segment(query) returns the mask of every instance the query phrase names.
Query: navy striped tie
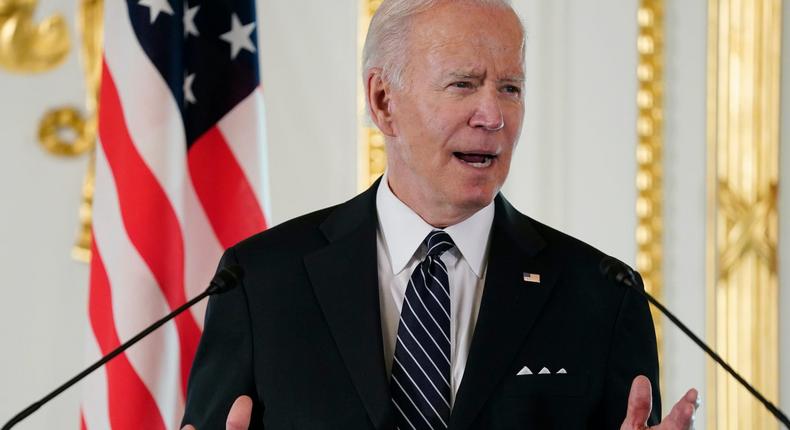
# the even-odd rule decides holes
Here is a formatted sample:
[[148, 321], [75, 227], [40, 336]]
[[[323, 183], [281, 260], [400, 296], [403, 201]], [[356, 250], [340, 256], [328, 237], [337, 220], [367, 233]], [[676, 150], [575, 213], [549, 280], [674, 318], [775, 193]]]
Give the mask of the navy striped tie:
[[451, 386], [450, 335], [450, 294], [447, 268], [440, 258], [441, 254], [455, 246], [450, 237], [445, 231], [437, 230], [430, 233], [424, 242], [428, 250], [427, 256], [417, 267], [411, 276], [405, 293], [397, 335], [390, 385], [397, 426], [400, 430], [415, 429], [447, 429], [450, 412]]

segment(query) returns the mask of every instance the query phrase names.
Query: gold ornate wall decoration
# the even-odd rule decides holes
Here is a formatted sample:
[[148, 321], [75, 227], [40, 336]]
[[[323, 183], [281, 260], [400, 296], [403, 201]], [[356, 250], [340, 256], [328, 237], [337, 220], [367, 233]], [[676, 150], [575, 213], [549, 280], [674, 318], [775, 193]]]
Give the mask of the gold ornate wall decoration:
[[70, 40], [67, 26], [62, 15], [55, 15], [47, 18], [37, 25], [33, 21], [33, 16], [38, 0], [0, 0], [0, 66], [12, 72], [25, 73], [31, 73], [48, 71], [63, 63], [70, 50]]
[[83, 183], [82, 192], [82, 200], [79, 211], [80, 225], [76, 242], [72, 250], [72, 257], [80, 261], [89, 262], [92, 236], [92, 207], [94, 188], [95, 166], [95, 145], [97, 136], [98, 114], [98, 100], [101, 81], [103, 41], [103, 8], [104, 0], [81, 0], [77, 23], [81, 38], [81, 56], [86, 85], [86, 96], [85, 100], [86, 112], [85, 118], [81, 116], [74, 110], [73, 115], [78, 119], [83, 127], [76, 129], [76, 138], [71, 142], [64, 142], [65, 146], [72, 148], [78, 153], [90, 152], [88, 167]]
[[[98, 93], [100, 84], [103, 37], [103, 0], [81, 0], [76, 25], [81, 36], [81, 56], [86, 82], [85, 114], [75, 107], [59, 107], [48, 111], [39, 122], [38, 139], [44, 150], [53, 155], [61, 157], [74, 157], [91, 153], [82, 191], [82, 202], [80, 208], [80, 228], [72, 254], [75, 259], [88, 262], [90, 258], [91, 221], [94, 170], [93, 153], [97, 132]], [[61, 15], [49, 17], [36, 26], [32, 20], [37, 0], [0, 0], [0, 66], [15, 72], [33, 73], [49, 70], [61, 64], [69, 53], [71, 44], [65, 20]]]
[[[636, 265], [643, 278], [646, 290], [660, 300], [662, 295], [663, 223], [662, 203], [663, 199], [662, 166], [664, 109], [663, 104], [664, 34], [664, 0], [641, 0], [637, 15], [639, 30], [637, 45], [639, 59], [637, 73], [639, 87], [637, 95], [638, 116], [637, 129], [638, 139], [636, 155], [637, 161], [637, 172], [636, 183], [638, 194], [636, 203], [637, 225], [636, 235], [637, 247]], [[651, 307], [656, 328], [660, 361], [662, 356], [663, 335], [662, 316], [656, 309]]]
[[97, 124], [97, 106], [101, 72], [103, 5], [102, 0], [82, 0], [80, 6], [77, 22], [77, 27], [81, 37], [81, 58], [84, 71], [86, 86], [86, 112], [85, 117], [78, 109], [71, 107], [62, 107], [53, 109], [46, 113], [40, 122], [38, 135], [41, 145], [53, 155], [70, 157], [82, 155], [92, 150], [96, 140]]
[[[778, 276], [777, 271], [779, 147], [781, 36], [782, 0], [709, 0], [708, 77], [708, 229], [707, 233], [708, 337], [713, 340], [714, 348], [739, 372], [774, 403], [778, 401]], [[778, 429], [778, 423], [751, 395], [724, 372], [711, 363], [708, 372], [709, 394], [709, 429]]]
[[[386, 156], [384, 144], [384, 137], [378, 129], [371, 122], [366, 110], [364, 83], [360, 80], [359, 88], [360, 94], [358, 105], [359, 114], [358, 131], [359, 146], [358, 159], [358, 187], [360, 191], [368, 188], [384, 171], [386, 167]], [[368, 28], [372, 17], [383, 0], [360, 0], [358, 56], [358, 70], [361, 70], [361, 55]]]

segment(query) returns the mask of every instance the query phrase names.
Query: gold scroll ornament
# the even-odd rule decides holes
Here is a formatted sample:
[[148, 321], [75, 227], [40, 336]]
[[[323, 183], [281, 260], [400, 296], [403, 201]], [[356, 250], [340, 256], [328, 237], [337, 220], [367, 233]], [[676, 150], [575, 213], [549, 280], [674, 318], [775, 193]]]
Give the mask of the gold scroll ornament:
[[70, 50], [70, 43], [67, 26], [64, 19], [60, 14], [45, 19], [39, 24], [33, 23], [33, 15], [36, 5], [36, 0], [0, 0], [0, 67], [18, 73], [34, 73], [48, 71], [63, 63]]
[[[637, 248], [636, 266], [643, 278], [645, 289], [660, 300], [662, 295], [663, 221], [662, 202], [663, 198], [662, 165], [664, 108], [663, 103], [664, 33], [664, 0], [641, 0], [637, 16], [639, 31], [637, 42], [639, 61], [637, 71], [639, 86], [637, 97], [638, 116], [637, 129], [638, 139], [636, 156], [637, 160], [637, 173], [636, 182], [638, 194], [636, 204], [637, 226], [636, 234]], [[661, 361], [663, 340], [662, 316], [655, 308], [651, 307], [655, 324], [660, 361]]]
[[[708, 218], [707, 223], [708, 335], [714, 342], [714, 348], [738, 371], [770, 400], [776, 404], [779, 390], [778, 305], [779, 286], [777, 269], [779, 148], [781, 35], [782, 0], [709, 0], [708, 77]], [[778, 423], [749, 393], [721, 369], [710, 362], [708, 375], [709, 391], [709, 428], [721, 430], [742, 429], [778, 429]]]

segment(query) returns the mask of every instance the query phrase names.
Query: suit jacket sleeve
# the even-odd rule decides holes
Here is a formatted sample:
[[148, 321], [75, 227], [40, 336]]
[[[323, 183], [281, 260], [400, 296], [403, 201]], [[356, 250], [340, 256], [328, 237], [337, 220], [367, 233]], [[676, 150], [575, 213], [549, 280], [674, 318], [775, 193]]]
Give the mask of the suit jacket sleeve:
[[[210, 298], [205, 317], [204, 329], [191, 370], [188, 385], [185, 414], [181, 425], [191, 424], [200, 430], [225, 428], [227, 415], [235, 399], [242, 395], [248, 395], [253, 399], [254, 409], [250, 429], [263, 429], [261, 420], [262, 406], [258, 398], [254, 381], [252, 337], [248, 303], [243, 282], [231, 291]], [[218, 267], [236, 264], [235, 254], [232, 247], [222, 257]]]
[[618, 429], [622, 424], [626, 413], [631, 384], [636, 375], [645, 375], [650, 379], [653, 394], [652, 398], [653, 404], [648, 424], [653, 425], [660, 423], [661, 408], [656, 340], [652, 318], [646, 299], [631, 288], [617, 285], [611, 288], [626, 288], [615, 325], [613, 341], [609, 355], [604, 393], [605, 429]]

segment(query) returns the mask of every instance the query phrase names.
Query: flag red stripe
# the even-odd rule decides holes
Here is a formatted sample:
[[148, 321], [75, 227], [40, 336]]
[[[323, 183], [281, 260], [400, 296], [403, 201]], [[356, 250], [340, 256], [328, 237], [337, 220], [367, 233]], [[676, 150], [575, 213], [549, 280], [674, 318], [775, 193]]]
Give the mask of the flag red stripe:
[[[105, 61], [103, 69], [100, 103], [99, 134], [101, 143], [115, 180], [124, 226], [132, 243], [151, 271], [171, 309], [176, 308], [186, 302], [184, 283], [184, 259], [183, 240], [178, 220], [174, 210], [164, 191], [136, 149], [127, 129], [121, 102], [113, 79]], [[185, 396], [188, 375], [200, 335], [200, 330], [190, 313], [182, 313], [175, 321], [179, 336], [182, 392]]]
[[217, 126], [214, 126], [194, 143], [188, 153], [188, 165], [193, 185], [215, 233], [224, 248], [228, 248], [241, 240], [266, 228], [266, 222], [257, 198], [242, 169]]
[[84, 413], [81, 409], [80, 414], [80, 429], [83, 430], [87, 430], [87, 426], [85, 420]]
[[[113, 430], [155, 429], [166, 429], [155, 401], [148, 389], [136, 373], [125, 354], [120, 354], [106, 365], [108, 388], [109, 417]], [[92, 248], [92, 257], [90, 277], [89, 317], [93, 331], [102, 354], [106, 355], [120, 344], [114, 321], [110, 284], [100, 255], [94, 241]], [[84, 416], [81, 424], [85, 428]]]

